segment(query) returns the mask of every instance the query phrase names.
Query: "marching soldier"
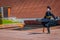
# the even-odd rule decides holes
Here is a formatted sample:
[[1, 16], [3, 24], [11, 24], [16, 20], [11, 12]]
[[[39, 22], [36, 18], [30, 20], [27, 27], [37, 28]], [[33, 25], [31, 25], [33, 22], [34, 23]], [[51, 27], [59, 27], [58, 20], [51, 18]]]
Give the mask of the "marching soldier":
[[[51, 13], [51, 9], [50, 6], [47, 6], [47, 11], [43, 19], [41, 19], [45, 21], [42, 21], [42, 24], [45, 25], [43, 26], [47, 28], [48, 34], [50, 33], [50, 28], [51, 18], [55, 19], [55, 16]], [[44, 33], [44, 29], [43, 27], [43, 31]]]

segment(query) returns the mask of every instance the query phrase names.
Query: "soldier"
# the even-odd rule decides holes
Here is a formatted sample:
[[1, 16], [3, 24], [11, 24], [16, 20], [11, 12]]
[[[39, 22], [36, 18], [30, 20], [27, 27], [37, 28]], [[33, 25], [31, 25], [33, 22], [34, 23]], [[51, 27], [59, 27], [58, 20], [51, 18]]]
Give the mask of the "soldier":
[[[50, 21], [51, 18], [55, 19], [55, 16], [51, 13], [51, 9], [50, 6], [47, 6], [47, 11], [43, 19], [42, 18], [42, 22], [43, 26], [47, 28], [48, 32], [49, 35], [50, 32], [50, 27], [51, 19]], [[44, 33], [44, 28], [43, 31]], [[43, 22], [43, 20], [44, 20], [44, 21]]]

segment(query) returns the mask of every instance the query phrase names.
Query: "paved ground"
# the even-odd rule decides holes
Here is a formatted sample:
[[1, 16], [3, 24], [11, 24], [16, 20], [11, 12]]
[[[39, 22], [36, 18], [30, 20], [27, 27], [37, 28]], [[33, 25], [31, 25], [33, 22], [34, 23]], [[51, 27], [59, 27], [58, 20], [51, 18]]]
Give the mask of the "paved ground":
[[56, 28], [58, 29], [55, 29], [51, 28], [51, 34], [47, 34], [47, 33], [46, 29], [44, 34], [42, 31], [42, 28], [36, 28], [38, 29], [25, 30], [17, 30], [5, 29], [0, 29], [0, 40], [60, 40], [60, 29]]

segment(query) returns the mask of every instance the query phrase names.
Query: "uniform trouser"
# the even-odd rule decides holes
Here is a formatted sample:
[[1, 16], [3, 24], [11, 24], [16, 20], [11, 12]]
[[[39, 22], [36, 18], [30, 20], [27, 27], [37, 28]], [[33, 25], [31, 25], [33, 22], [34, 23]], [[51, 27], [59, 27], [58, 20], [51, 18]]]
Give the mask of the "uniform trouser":
[[48, 33], [50, 33], [50, 27], [49, 22], [42, 22], [43, 26], [47, 28]]
[[49, 22], [45, 24], [45, 26], [47, 29], [48, 33], [50, 33], [50, 23]]
[[50, 27], [47, 27], [47, 30], [49, 34], [50, 32]]

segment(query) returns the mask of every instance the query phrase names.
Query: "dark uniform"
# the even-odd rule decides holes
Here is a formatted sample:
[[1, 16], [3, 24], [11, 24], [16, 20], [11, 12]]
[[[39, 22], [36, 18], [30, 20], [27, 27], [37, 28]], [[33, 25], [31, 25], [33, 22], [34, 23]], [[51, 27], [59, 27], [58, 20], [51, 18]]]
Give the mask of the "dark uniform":
[[[51, 20], [50, 20], [52, 16], [55, 20], [55, 16], [49, 11], [47, 11], [43, 19], [42, 18], [42, 22], [43, 26], [47, 28], [48, 32], [49, 34], [50, 32], [50, 26]], [[51, 9], [50, 10], [52, 9], [48, 6], [47, 8]]]

